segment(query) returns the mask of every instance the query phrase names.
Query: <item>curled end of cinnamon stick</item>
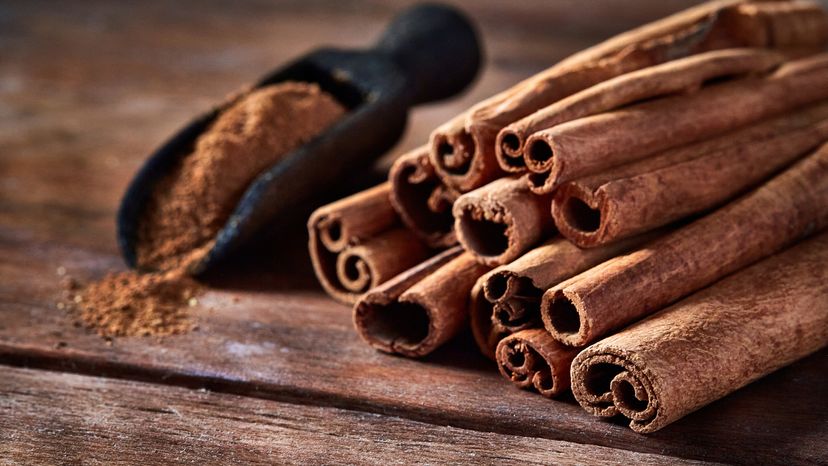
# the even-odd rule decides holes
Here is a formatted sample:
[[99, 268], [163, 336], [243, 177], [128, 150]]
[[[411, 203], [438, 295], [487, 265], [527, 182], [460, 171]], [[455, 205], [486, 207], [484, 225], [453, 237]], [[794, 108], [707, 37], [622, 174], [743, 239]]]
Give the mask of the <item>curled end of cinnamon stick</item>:
[[337, 257], [336, 270], [342, 286], [347, 290], [356, 293], [360, 293], [366, 291], [371, 286], [372, 278], [372, 274], [369, 263], [355, 251], [345, 251]]
[[495, 352], [498, 342], [509, 333], [493, 326], [491, 317], [493, 313], [493, 304], [485, 298], [483, 290], [483, 283], [486, 279], [485, 275], [476, 282], [471, 292], [470, 301], [470, 324], [475, 341], [482, 354], [492, 360], [496, 360]]
[[466, 127], [466, 114], [464, 113], [438, 128], [431, 134], [430, 141], [429, 156], [437, 174], [445, 185], [459, 192], [467, 192], [477, 188], [502, 175], [495, 156], [494, 143], [499, 127], [490, 127], [486, 125], [476, 125], [471, 129]]
[[435, 155], [438, 162], [437, 166], [442, 170], [453, 175], [463, 175], [469, 172], [475, 150], [475, 143], [473, 137], [464, 129], [452, 134], [436, 134], [432, 142], [432, 151]]
[[354, 317], [356, 326], [362, 337], [374, 347], [382, 351], [390, 353], [397, 353], [411, 357], [419, 357], [427, 354], [425, 344], [426, 340], [432, 332], [430, 311], [416, 303], [393, 300], [384, 303], [373, 299], [363, 299], [358, 302], [355, 309]]
[[431, 135], [429, 153], [430, 160], [436, 171], [445, 184], [461, 191], [471, 189], [468, 185], [466, 178], [472, 175], [476, 145], [475, 140], [465, 127], [465, 114], [461, 114], [437, 129]]
[[311, 217], [308, 223], [309, 237], [309, 252], [315, 274], [326, 293], [333, 298], [342, 303], [351, 304], [356, 301], [356, 296], [339, 285], [337, 275], [337, 261], [339, 253], [346, 247], [347, 243], [341, 245], [336, 241], [326, 241], [330, 244], [334, 244], [335, 248], [328, 247], [323, 239], [324, 233], [331, 223], [328, 216], [322, 212], [316, 212]]
[[590, 329], [590, 323], [584, 316], [579, 298], [575, 295], [570, 295], [559, 289], [553, 288], [544, 293], [541, 305], [541, 315], [545, 328], [553, 338], [564, 344], [577, 347], [586, 345], [589, 341]]
[[431, 250], [407, 229], [396, 228], [381, 233], [361, 243], [347, 246], [339, 252], [333, 252], [325, 248], [321, 239], [315, 234], [311, 234], [310, 243], [311, 257], [317, 277], [327, 293], [339, 301], [350, 304], [354, 303], [361, 294], [393, 277], [400, 272], [420, 262], [431, 254]]
[[405, 224], [430, 246], [434, 248], [452, 246], [456, 241], [453, 229], [453, 220], [451, 208], [458, 195], [455, 191], [443, 185], [437, 176], [428, 157], [428, 148], [423, 146], [399, 158], [393, 165], [389, 173], [389, 179], [392, 185], [390, 196], [391, 202]]
[[326, 292], [336, 300], [349, 304], [355, 303], [360, 294], [428, 257], [433, 252], [410, 231], [399, 227], [399, 220], [389, 201], [390, 183], [384, 183], [317, 209], [308, 219], [309, 250], [315, 273]]
[[548, 208], [551, 204], [551, 198], [547, 196], [538, 196], [530, 192], [523, 179], [501, 178], [485, 186], [460, 197], [454, 204], [455, 231], [462, 246], [476, 257], [479, 262], [492, 266], [504, 264], [517, 258], [544, 237], [552, 234], [554, 227]]
[[347, 237], [343, 231], [343, 226], [341, 220], [338, 215], [321, 216], [316, 223], [315, 226], [319, 239], [324, 247], [331, 251], [340, 251], [347, 246]]
[[524, 147], [523, 155], [525, 164], [529, 172], [525, 178], [531, 192], [540, 195], [553, 193], [558, 185], [558, 174], [560, 168], [556, 163], [554, 147], [553, 142], [546, 138], [544, 132], [539, 132], [528, 137]]
[[558, 188], [553, 199], [551, 213], [559, 232], [565, 237], [580, 247], [587, 248], [605, 244], [612, 240], [608, 234], [608, 226], [605, 221], [608, 216], [604, 213], [608, 207], [600, 192], [596, 193], [583, 189], [577, 183], [567, 183]]
[[508, 270], [499, 270], [487, 275], [487, 279], [483, 284], [484, 292], [487, 300], [494, 304], [491, 315], [492, 324], [496, 327], [512, 333], [525, 329], [535, 327], [539, 324], [539, 309], [542, 291], [536, 288], [529, 278], [520, 276]]
[[524, 177], [531, 192], [537, 194], [548, 194], [554, 192], [554, 186], [551, 177], [551, 173], [547, 171], [542, 173], [530, 172]]
[[458, 247], [446, 251], [420, 264], [365, 294], [355, 305], [353, 316], [354, 324], [360, 336], [373, 347], [382, 351], [412, 357], [421, 357], [427, 355], [455, 335], [467, 320], [469, 292], [475, 281], [486, 270]]
[[659, 398], [657, 396], [653, 378], [642, 368], [635, 366], [633, 358], [621, 351], [616, 351], [610, 348], [599, 349], [589, 348], [576, 357], [572, 364], [571, 376], [573, 394], [580, 405], [589, 412], [597, 416], [610, 417], [620, 414], [630, 419], [630, 426], [635, 432], [648, 433], [662, 428]]
[[508, 262], [515, 254], [509, 251], [516, 248], [515, 230], [514, 220], [509, 216], [493, 214], [470, 205], [455, 208], [455, 229], [461, 242], [466, 249], [479, 257], [481, 262], [491, 265], [496, 265]]
[[521, 331], [506, 337], [498, 344], [496, 352], [498, 367], [502, 375], [520, 388], [533, 388], [546, 397], [554, 397], [567, 390], [570, 385], [570, 364], [577, 353], [576, 349], [568, 348], [553, 340], [544, 329], [531, 329]]
[[494, 271], [486, 276], [486, 280], [483, 284], [483, 291], [486, 299], [492, 302], [496, 302], [516, 293], [520, 286], [520, 277], [507, 269], [502, 271]]
[[498, 133], [496, 141], [496, 155], [498, 163], [501, 169], [508, 173], [518, 173], [526, 171], [526, 166], [523, 154], [524, 136], [522, 132], [512, 126], [508, 126]]
[[524, 155], [525, 163], [528, 169], [536, 173], [550, 172], [554, 166], [555, 160], [555, 153], [552, 143], [544, 137], [543, 133], [535, 133], [527, 138], [525, 145]]

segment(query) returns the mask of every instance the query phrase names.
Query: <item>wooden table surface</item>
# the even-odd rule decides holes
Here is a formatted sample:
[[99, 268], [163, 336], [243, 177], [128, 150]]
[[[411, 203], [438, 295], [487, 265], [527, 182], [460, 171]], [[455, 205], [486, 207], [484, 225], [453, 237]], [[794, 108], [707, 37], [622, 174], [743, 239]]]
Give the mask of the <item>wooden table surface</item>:
[[[828, 367], [825, 350], [775, 373], [651, 436], [635, 435], [621, 421], [603, 421], [586, 415], [571, 398], [553, 402], [504, 382], [466, 334], [421, 362], [376, 353], [360, 342], [351, 327], [349, 309], [326, 298], [315, 282], [306, 256], [302, 221], [270, 231], [271, 244], [254, 255], [244, 256], [210, 280], [211, 288], [194, 311], [200, 328], [191, 334], [164, 338], [123, 338], [108, 342], [79, 327], [59, 308], [61, 270], [84, 282], [123, 267], [114, 239], [114, 213], [128, 180], [152, 149], [193, 115], [260, 74], [320, 43], [364, 47], [407, 1], [181, 1], [93, 2], [0, 2], [0, 361], [0, 463], [110, 463], [114, 462], [241, 463], [580, 463], [584, 464], [720, 462], [806, 464], [828, 462]], [[690, 5], [686, 0], [651, 1], [632, 6], [621, 0], [504, 2], [467, 0], [461, 3], [480, 24], [489, 57], [485, 71], [470, 91], [454, 101], [418, 108], [395, 154], [424, 142], [431, 129], [467, 106], [607, 36]]]

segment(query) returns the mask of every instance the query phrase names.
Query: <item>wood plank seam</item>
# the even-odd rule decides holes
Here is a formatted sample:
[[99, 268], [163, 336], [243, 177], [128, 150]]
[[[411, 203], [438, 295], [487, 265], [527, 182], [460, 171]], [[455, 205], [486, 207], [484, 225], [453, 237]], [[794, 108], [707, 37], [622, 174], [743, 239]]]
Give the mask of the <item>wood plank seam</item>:
[[[59, 355], [44, 353], [36, 349], [28, 349], [0, 344], [0, 364], [16, 367], [140, 382], [198, 390], [203, 390], [298, 405], [341, 409], [364, 413], [391, 416], [438, 426], [450, 426], [485, 433], [537, 438], [561, 441], [588, 446], [619, 448], [602, 442], [584, 442], [584, 436], [570, 434], [561, 430], [556, 431], [557, 435], [549, 435], [528, 429], [520, 420], [504, 424], [475, 422], [475, 418], [471, 417], [466, 419], [449, 415], [437, 416], [425, 410], [413, 410], [391, 404], [375, 403], [357, 397], [331, 396], [308, 389], [301, 392], [270, 387], [265, 390], [243, 381], [233, 381], [213, 379], [196, 374], [177, 374], [158, 369], [120, 363], [112, 364], [99, 364], [84, 357], [68, 359]], [[632, 452], [665, 455], [665, 453], [654, 450], [640, 449], [627, 445], [625, 449]], [[711, 461], [707, 458], [667, 455], [665, 456], [686, 460]], [[481, 429], [482, 424], [493, 428]]]

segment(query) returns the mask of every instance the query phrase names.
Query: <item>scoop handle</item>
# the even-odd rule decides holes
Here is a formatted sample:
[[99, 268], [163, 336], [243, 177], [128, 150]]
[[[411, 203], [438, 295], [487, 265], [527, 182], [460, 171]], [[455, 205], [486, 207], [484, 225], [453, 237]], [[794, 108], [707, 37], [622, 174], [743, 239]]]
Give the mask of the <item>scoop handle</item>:
[[375, 51], [387, 55], [406, 74], [413, 104], [422, 103], [443, 99], [458, 93], [474, 79], [480, 66], [481, 58], [480, 44], [477, 33], [470, 20], [462, 13], [453, 7], [437, 4], [420, 4], [404, 11], [394, 18], [380, 38], [375, 47]]

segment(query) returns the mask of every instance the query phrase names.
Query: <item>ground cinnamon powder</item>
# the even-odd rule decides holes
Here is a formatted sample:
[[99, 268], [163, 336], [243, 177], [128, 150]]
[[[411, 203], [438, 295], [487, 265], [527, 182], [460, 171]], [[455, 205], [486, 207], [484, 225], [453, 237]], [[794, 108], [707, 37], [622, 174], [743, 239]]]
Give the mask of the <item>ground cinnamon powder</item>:
[[210, 128], [199, 137], [192, 153], [186, 156], [171, 174], [159, 182], [153, 197], [149, 202], [139, 230], [136, 252], [139, 269], [151, 272], [129, 271], [111, 274], [78, 290], [67, 289], [70, 308], [82, 324], [96, 330], [101, 336], [164, 335], [182, 333], [193, 328], [186, 308], [196, 305], [201, 286], [187, 275], [190, 268], [201, 260], [211, 248], [217, 233], [224, 224], [248, 185], [259, 174], [294, 149], [304, 144], [342, 117], [346, 109], [314, 83], [286, 82], [261, 88], [240, 98], [220, 114]]
[[346, 110], [332, 97], [313, 84], [289, 82], [263, 88], [251, 93], [220, 114], [210, 129], [197, 140], [193, 154], [183, 159], [179, 169], [160, 182], [155, 195], [149, 204], [139, 232], [137, 255], [139, 269], [167, 270], [189, 266], [202, 258], [211, 247], [216, 234], [223, 225], [252, 179], [292, 150], [304, 144], [341, 117]]
[[100, 280], [91, 283], [74, 293], [71, 288], [67, 290], [73, 313], [80, 323], [104, 337], [125, 336], [158, 336], [185, 333], [193, 328], [194, 324], [188, 317], [187, 308], [198, 304], [196, 297], [202, 289], [198, 283], [185, 275], [173, 272], [143, 274], [133, 271], [110, 273]]

